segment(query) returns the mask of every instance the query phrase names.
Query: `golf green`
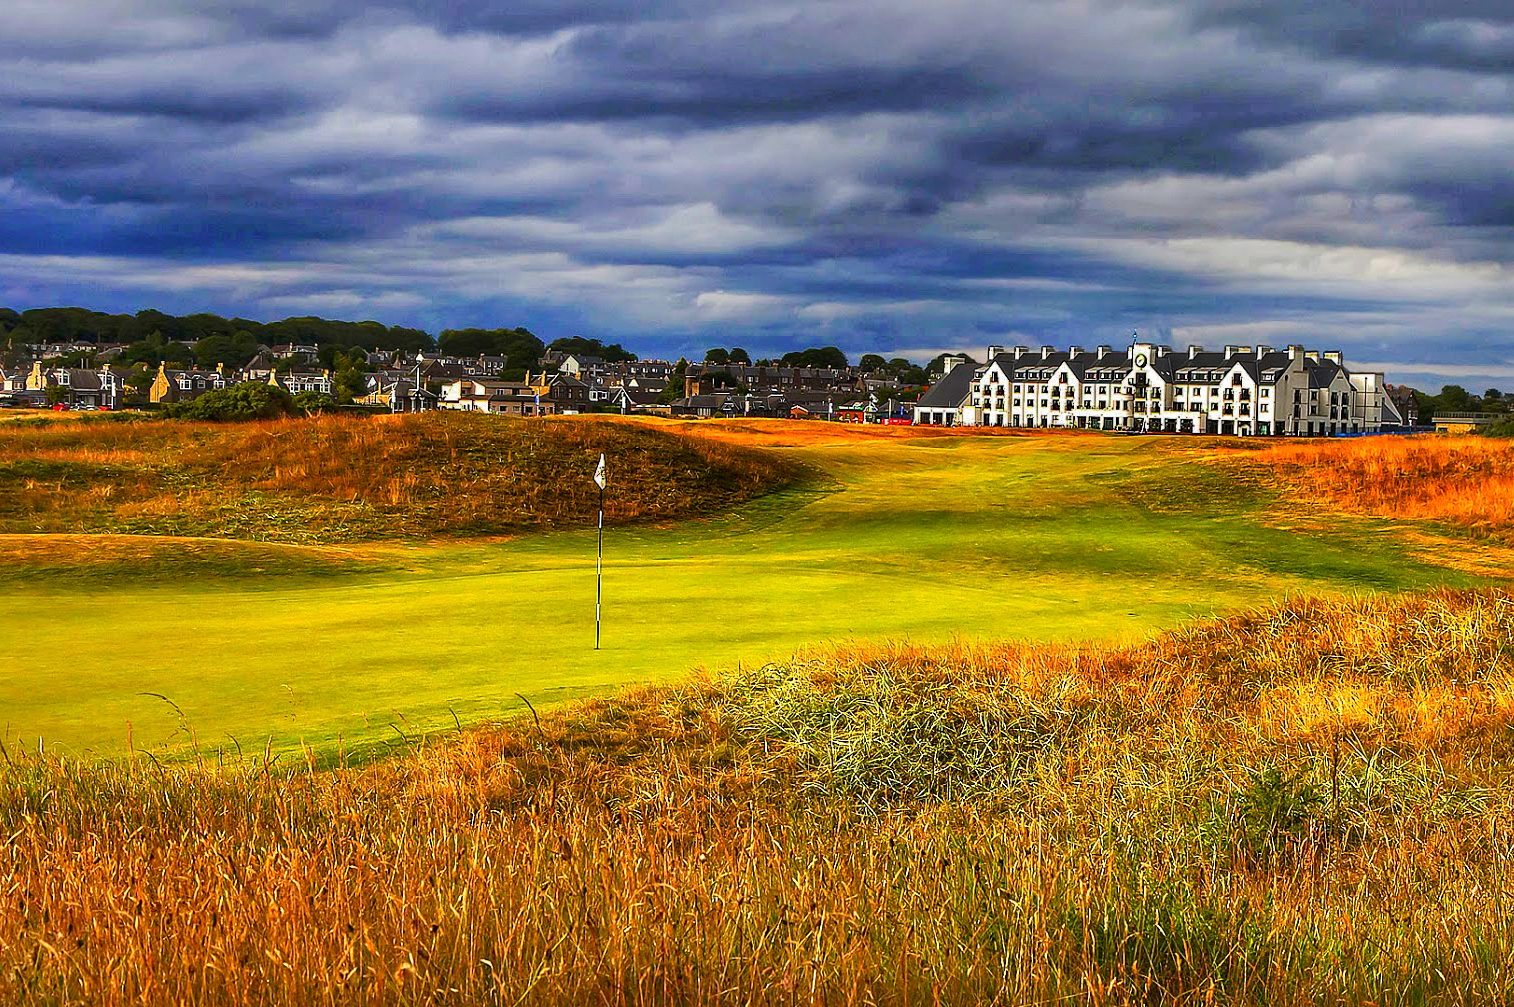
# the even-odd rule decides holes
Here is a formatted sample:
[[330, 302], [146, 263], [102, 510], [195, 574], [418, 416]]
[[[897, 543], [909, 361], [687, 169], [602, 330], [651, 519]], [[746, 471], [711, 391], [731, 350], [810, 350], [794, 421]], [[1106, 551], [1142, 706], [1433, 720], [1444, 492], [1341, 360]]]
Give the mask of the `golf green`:
[[1182, 621], [1298, 593], [1410, 589], [1471, 582], [1467, 574], [1429, 564], [1380, 522], [1343, 518], [1288, 530], [1267, 490], [1238, 481], [1201, 451], [1170, 439], [1072, 435], [1009, 437], [872, 435], [774, 423], [708, 428], [794, 454], [816, 472], [807, 487], [776, 493], [721, 516], [666, 526], [610, 529], [605, 540], [603, 647], [594, 651], [595, 537], [592, 528], [499, 541], [388, 545], [343, 550], [353, 562], [335, 572], [252, 564], [217, 575], [175, 573], [171, 557], [146, 578], [27, 578], [0, 589], [7, 674], [0, 676], [0, 703], [7, 746], [45, 744], [109, 755], [125, 748], [181, 750], [191, 734], [205, 750], [312, 748], [320, 757], [411, 744], [422, 735], [521, 711], [524, 697], [537, 704], [789, 654], [799, 647], [846, 639], [993, 637], [1116, 639], [1140, 637]]

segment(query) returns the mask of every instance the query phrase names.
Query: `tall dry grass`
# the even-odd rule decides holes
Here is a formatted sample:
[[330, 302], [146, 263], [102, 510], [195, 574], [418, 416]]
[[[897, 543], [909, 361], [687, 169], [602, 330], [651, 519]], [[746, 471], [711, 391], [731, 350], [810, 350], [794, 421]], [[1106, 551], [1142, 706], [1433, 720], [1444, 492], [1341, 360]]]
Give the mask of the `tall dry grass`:
[[1293, 496], [1351, 511], [1382, 516], [1444, 521], [1485, 530], [1505, 530], [1514, 524], [1514, 441], [1428, 435], [1411, 437], [1378, 437], [1339, 441], [1314, 440], [1279, 444], [1247, 455], [1247, 459], [1270, 467]]
[[274, 765], [257, 756], [168, 765], [149, 759], [95, 766], [10, 750], [0, 787], [0, 1000], [97, 1004], [598, 1003], [1251, 1003], [1500, 1004], [1514, 999], [1514, 800], [1507, 786], [1514, 729], [1514, 596], [1484, 592], [1293, 603], [1172, 633], [1141, 647], [899, 644], [812, 652], [787, 664], [624, 695], [460, 737], [379, 765], [323, 773]]
[[244, 424], [202, 424], [165, 421], [129, 423], [82, 422], [0, 427], [0, 532], [101, 532], [228, 537], [294, 542], [344, 541], [399, 536], [496, 533], [592, 522], [599, 501], [591, 476], [600, 452], [608, 454], [613, 468], [612, 490], [607, 497], [607, 521], [657, 520], [717, 510], [794, 481], [798, 472], [785, 460], [744, 446], [607, 418], [520, 420], [478, 415], [433, 413], [371, 418], [335, 415]]

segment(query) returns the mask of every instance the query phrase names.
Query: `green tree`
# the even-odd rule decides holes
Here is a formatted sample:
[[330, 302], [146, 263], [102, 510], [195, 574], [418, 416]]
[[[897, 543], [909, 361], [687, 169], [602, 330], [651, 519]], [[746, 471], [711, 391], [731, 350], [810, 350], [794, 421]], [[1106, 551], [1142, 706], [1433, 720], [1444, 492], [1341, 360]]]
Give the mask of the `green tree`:
[[663, 404], [668, 404], [686, 396], [686, 377], [688, 362], [681, 356], [674, 366], [668, 385], [660, 395], [658, 401]]
[[291, 415], [295, 410], [294, 400], [284, 389], [261, 382], [246, 382], [208, 392], [194, 399], [171, 404], [164, 409], [165, 415], [182, 419], [220, 421], [239, 421], [276, 418]]
[[572, 354], [594, 356], [609, 362], [619, 362], [637, 360], [636, 354], [627, 351], [619, 344], [604, 344], [600, 340], [576, 336], [556, 339], [549, 344], [550, 349]]
[[313, 390], [307, 390], [295, 394], [292, 398], [291, 404], [294, 409], [302, 411], [308, 415], [337, 408], [338, 403], [337, 399], [329, 394]]
[[255, 337], [244, 329], [232, 334], [216, 334], [201, 338], [193, 348], [195, 361], [203, 368], [213, 369], [219, 365], [227, 369], [241, 368], [256, 354], [258, 344]]
[[182, 343], [168, 339], [162, 331], [154, 330], [145, 338], [133, 343], [124, 349], [117, 359], [125, 364], [142, 363], [155, 366], [166, 363], [173, 366], [186, 367], [192, 362], [194, 356], [190, 349]]
[[123, 381], [125, 389], [125, 403], [130, 406], [138, 407], [148, 405], [149, 392], [157, 373], [142, 364], [136, 364]]
[[839, 348], [831, 346], [816, 348], [811, 348], [799, 351], [792, 351], [783, 355], [781, 362], [786, 365], [793, 366], [840, 369], [848, 366], [847, 358]]
[[367, 393], [367, 372], [355, 366], [347, 365], [336, 371], [333, 376], [333, 387], [335, 395], [335, 402], [349, 403]]
[[1445, 385], [1437, 397], [1442, 412], [1461, 412], [1476, 411], [1476, 402], [1474, 398], [1464, 387], [1457, 385]]
[[750, 365], [752, 361], [747, 351], [740, 347], [733, 347], [729, 353], [729, 363], [738, 364]]
[[869, 371], [884, 370], [888, 364], [885, 358], [878, 354], [874, 353], [862, 355], [859, 361], [858, 365], [861, 369]]
[[27, 342], [66, 341], [133, 344], [146, 340], [154, 332], [161, 334], [166, 342], [191, 343], [217, 336], [239, 337], [244, 332], [252, 336], [255, 342], [276, 343], [307, 343], [376, 349], [418, 350], [435, 345], [429, 335], [421, 330], [387, 326], [375, 321], [356, 322], [300, 317], [269, 323], [200, 313], [178, 317], [148, 308], [131, 315], [115, 315], [74, 307], [32, 309], [21, 313], [0, 309], [0, 332], [16, 333], [24, 330]]
[[710, 364], [723, 365], [730, 362], [730, 353], [725, 349], [716, 347], [706, 350], [704, 357], [704, 362]]
[[959, 357], [964, 357], [968, 363], [976, 365], [976, 360], [963, 354], [952, 354], [944, 353], [939, 354], [930, 361], [924, 369], [927, 372], [931, 375], [939, 375], [944, 373], [944, 361], [948, 356]]
[[512, 329], [459, 329], [443, 331], [438, 339], [439, 350], [449, 355], [468, 357], [487, 355], [504, 356], [507, 361], [506, 370], [521, 372], [535, 367], [545, 347], [542, 341], [526, 328], [519, 327]]

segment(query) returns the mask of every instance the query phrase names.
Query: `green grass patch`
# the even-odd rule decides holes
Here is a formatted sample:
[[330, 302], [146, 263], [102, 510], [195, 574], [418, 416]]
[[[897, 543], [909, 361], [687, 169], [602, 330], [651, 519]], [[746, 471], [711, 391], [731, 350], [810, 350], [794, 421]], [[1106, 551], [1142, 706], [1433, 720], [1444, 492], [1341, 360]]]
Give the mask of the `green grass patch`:
[[[119, 752], [130, 730], [138, 746], [178, 746], [184, 725], [149, 692], [172, 697], [203, 745], [312, 746], [323, 752], [384, 745], [520, 711], [522, 695], [539, 705], [637, 683], [675, 679], [695, 667], [761, 663], [817, 642], [891, 638], [930, 642], [960, 637], [1131, 641], [1189, 619], [1267, 602], [1284, 595], [1471, 585], [1479, 579], [1427, 559], [1378, 522], [1344, 517], [1290, 530], [1276, 526], [1270, 495], [1251, 485], [1226, 486], [1224, 470], [1162, 440], [1107, 437], [795, 437], [796, 446], [767, 449], [816, 474], [807, 482], [704, 519], [645, 522], [606, 531], [603, 648], [593, 650], [595, 539], [590, 511], [575, 528], [499, 541], [419, 541], [355, 547], [335, 570], [256, 565], [249, 554], [244, 577], [165, 562], [128, 582], [76, 575], [12, 580], [4, 590], [8, 650], [26, 654], [0, 682], [0, 701], [11, 737]], [[542, 493], [583, 494], [588, 473], [574, 468], [549, 475]], [[266, 505], [246, 508], [251, 520], [286, 520]], [[627, 479], [633, 466], [611, 454], [612, 473]]]

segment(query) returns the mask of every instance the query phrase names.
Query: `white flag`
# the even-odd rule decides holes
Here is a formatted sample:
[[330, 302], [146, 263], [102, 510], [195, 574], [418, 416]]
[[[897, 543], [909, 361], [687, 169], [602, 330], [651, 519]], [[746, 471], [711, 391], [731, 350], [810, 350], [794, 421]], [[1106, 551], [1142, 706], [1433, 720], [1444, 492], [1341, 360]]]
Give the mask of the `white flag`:
[[602, 453], [598, 462], [593, 478], [595, 483], [602, 491], [607, 487], [606, 462], [604, 454]]

